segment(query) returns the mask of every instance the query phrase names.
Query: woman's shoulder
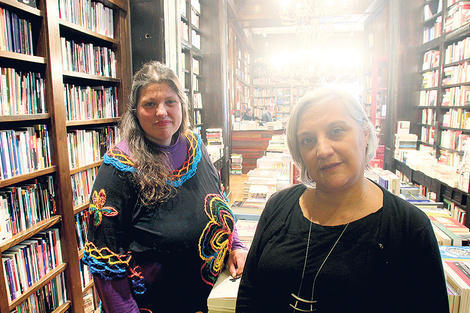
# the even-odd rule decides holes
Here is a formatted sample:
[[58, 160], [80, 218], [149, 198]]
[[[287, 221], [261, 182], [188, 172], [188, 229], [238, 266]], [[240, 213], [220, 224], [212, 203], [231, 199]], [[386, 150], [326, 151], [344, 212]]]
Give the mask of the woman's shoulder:
[[390, 191], [379, 185], [383, 192], [383, 205], [385, 214], [397, 216], [397, 217], [420, 221], [420, 222], [429, 220], [429, 217], [421, 210], [411, 203], [400, 197], [390, 192]]
[[125, 172], [135, 172], [135, 164], [131, 157], [126, 141], [121, 141], [113, 147], [107, 151], [103, 158], [103, 164], [110, 165], [119, 170]]
[[266, 208], [271, 208], [271, 209], [287, 207], [291, 204], [296, 203], [306, 188], [306, 186], [302, 184], [298, 184], [282, 189], [276, 192], [270, 196], [266, 204]]

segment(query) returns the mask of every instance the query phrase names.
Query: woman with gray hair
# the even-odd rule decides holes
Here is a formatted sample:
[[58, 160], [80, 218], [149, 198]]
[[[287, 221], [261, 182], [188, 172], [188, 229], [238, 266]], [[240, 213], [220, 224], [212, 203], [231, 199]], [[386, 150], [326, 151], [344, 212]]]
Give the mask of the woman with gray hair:
[[359, 101], [347, 92], [329, 88], [322, 88], [305, 95], [295, 107], [290, 118], [287, 131], [287, 142], [294, 161], [300, 167], [302, 183], [283, 190], [270, 197], [263, 212], [247, 258], [237, 300], [237, 313], [248, 312], [399, 312], [449, 312], [445, 280], [437, 242], [429, 218], [417, 208], [366, 178], [364, 172], [368, 163], [374, 156], [377, 145], [374, 129]]
[[188, 108], [185, 99], [185, 95], [174, 72], [163, 64], [154, 61], [146, 64], [134, 75], [128, 110], [123, 117], [121, 127], [124, 140], [106, 153], [93, 186], [89, 208], [90, 218], [88, 238], [83, 259], [93, 276], [105, 312], [207, 312], [207, 298], [216, 279], [226, 265], [234, 277], [242, 274], [247, 251], [237, 236], [233, 215], [222, 192], [219, 175], [212, 163], [199, 135], [189, 130]]

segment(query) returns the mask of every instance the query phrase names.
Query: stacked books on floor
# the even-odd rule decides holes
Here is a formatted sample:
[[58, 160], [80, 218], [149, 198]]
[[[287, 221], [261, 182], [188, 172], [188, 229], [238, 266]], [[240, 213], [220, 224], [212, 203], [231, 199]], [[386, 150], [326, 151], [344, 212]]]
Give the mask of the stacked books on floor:
[[242, 173], [242, 168], [243, 156], [240, 154], [232, 154], [231, 157], [231, 174], [234, 175], [241, 175]]
[[440, 246], [441, 258], [442, 258], [446, 279], [449, 302], [449, 309], [450, 313], [465, 313], [470, 312], [470, 247], [468, 246], [459, 247], [451, 246]]

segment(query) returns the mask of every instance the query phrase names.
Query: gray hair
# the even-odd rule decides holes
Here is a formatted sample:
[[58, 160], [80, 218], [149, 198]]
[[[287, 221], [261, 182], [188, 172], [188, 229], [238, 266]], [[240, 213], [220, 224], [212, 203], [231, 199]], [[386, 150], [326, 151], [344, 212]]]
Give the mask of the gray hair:
[[366, 162], [365, 167], [374, 158], [378, 144], [375, 128], [370, 121], [359, 99], [355, 97], [347, 91], [331, 88], [319, 88], [303, 96], [294, 108], [289, 120], [287, 130], [287, 143], [294, 162], [299, 166], [302, 183], [308, 187], [313, 187], [314, 185], [308, 174], [306, 166], [301, 156], [297, 136], [299, 121], [304, 112], [308, 109], [325, 107], [333, 101], [339, 101], [347, 112], [357, 123], [364, 133], [368, 133], [369, 135], [366, 152]]

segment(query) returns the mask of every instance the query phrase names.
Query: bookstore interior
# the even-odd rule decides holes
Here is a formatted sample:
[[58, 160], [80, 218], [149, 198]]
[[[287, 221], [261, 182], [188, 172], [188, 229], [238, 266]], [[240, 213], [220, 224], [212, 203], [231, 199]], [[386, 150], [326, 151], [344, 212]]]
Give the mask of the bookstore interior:
[[[379, 146], [365, 173], [368, 178], [423, 210], [430, 218], [440, 249], [446, 277], [450, 312], [470, 313], [470, 218], [466, 218], [466, 210], [470, 208], [470, 61], [470, 0], [329, 0], [154, 0], [0, 0], [0, 250], [0, 313], [23, 312], [101, 312], [100, 300], [88, 266], [83, 262], [89, 222], [105, 213], [104, 208], [90, 205], [90, 193], [105, 153], [122, 140], [119, 122], [126, 110], [134, 73], [150, 60], [160, 61], [176, 72], [186, 95], [192, 130], [201, 137], [220, 179], [235, 219], [240, 240], [249, 248], [258, 220], [269, 197], [276, 192], [300, 182], [298, 168], [293, 161], [286, 143], [286, 129], [291, 111], [305, 94], [320, 87], [333, 86], [346, 90], [358, 98], [375, 128]], [[239, 280], [233, 280], [226, 269], [220, 275], [207, 300], [209, 312], [234, 312]]]

